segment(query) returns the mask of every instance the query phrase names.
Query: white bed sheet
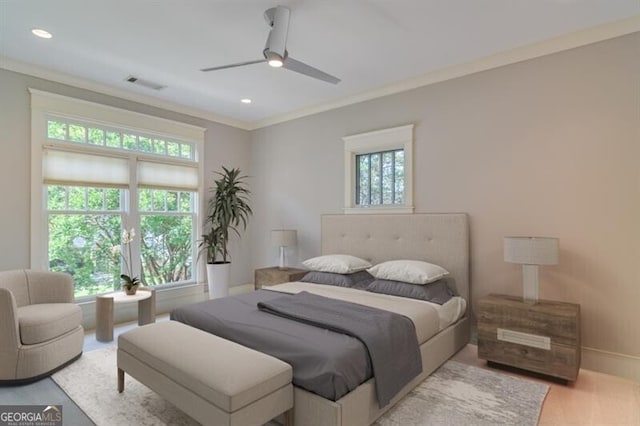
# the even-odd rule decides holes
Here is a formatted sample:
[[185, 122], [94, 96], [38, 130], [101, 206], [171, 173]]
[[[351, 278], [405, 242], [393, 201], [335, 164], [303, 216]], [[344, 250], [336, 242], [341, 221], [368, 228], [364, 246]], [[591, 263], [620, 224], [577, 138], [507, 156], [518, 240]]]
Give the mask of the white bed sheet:
[[463, 316], [466, 310], [466, 300], [461, 297], [454, 297], [442, 305], [424, 301], [376, 293], [350, 288], [302, 282], [289, 282], [268, 287], [263, 289], [293, 294], [304, 291], [327, 297], [364, 305], [400, 314], [409, 317], [414, 323], [419, 344], [424, 343], [436, 334], [454, 323]]

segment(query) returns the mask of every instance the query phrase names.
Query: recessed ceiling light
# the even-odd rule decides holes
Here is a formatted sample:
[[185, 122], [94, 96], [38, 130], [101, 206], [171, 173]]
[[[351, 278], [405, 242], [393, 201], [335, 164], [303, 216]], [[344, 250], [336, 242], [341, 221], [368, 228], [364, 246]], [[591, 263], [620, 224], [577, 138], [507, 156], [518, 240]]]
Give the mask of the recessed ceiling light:
[[34, 28], [36, 29], [32, 29], [32, 33], [37, 36], [41, 38], [49, 39], [52, 38], [52, 34], [47, 31], [43, 29]]
[[246, 104], [250, 104], [252, 101], [252, 100], [248, 98], [245, 98], [241, 99], [241, 102]]

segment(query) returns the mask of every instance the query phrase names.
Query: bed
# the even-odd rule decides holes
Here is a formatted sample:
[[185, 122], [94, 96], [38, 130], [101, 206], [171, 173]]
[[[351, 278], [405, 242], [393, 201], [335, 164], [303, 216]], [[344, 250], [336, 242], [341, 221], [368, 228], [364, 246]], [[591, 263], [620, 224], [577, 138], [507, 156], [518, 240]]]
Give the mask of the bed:
[[[423, 371], [399, 391], [388, 404], [380, 408], [376, 394], [376, 382], [369, 372], [354, 372], [360, 375], [355, 384], [335, 395], [305, 390], [306, 384], [299, 382], [295, 388], [294, 423], [302, 425], [329, 425], [344, 426], [371, 424], [433, 371], [469, 341], [469, 319], [464, 308], [469, 305], [469, 239], [467, 214], [414, 214], [407, 215], [322, 215], [321, 254], [351, 254], [375, 264], [388, 260], [403, 259], [423, 260], [440, 265], [449, 271], [448, 284], [458, 294], [457, 303], [446, 303], [441, 310], [428, 308], [421, 302], [390, 296], [385, 296], [353, 289], [304, 283], [286, 283], [239, 298], [199, 305], [202, 314], [190, 317], [179, 310], [175, 319], [251, 347], [254, 339], [270, 340], [271, 346], [265, 352], [291, 363], [296, 372], [295, 358], [292, 362], [284, 358], [290, 353], [278, 353], [279, 343], [273, 344], [272, 340], [280, 338], [277, 334], [265, 338], [264, 331], [245, 333], [245, 329], [261, 329], [263, 324], [255, 323], [234, 330], [231, 326], [258, 312], [242, 311], [257, 300], [272, 299], [278, 294], [308, 292], [327, 297], [366, 305], [400, 313], [410, 318], [415, 325]], [[202, 319], [207, 310], [212, 311], [213, 303], [217, 310], [225, 309], [230, 312], [222, 319]], [[286, 320], [275, 317], [266, 319], [281, 328]], [[323, 359], [332, 357], [329, 352], [319, 354], [314, 362]]]

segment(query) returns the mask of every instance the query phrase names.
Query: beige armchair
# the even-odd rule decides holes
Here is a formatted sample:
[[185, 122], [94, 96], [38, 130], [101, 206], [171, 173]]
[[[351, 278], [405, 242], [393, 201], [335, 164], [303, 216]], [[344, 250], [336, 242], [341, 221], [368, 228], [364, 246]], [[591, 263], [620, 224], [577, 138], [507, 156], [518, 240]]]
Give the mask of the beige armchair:
[[24, 270], [0, 271], [0, 385], [25, 383], [37, 380], [49, 375], [81, 356], [84, 340], [84, 331], [81, 325], [82, 315], [81, 308], [74, 303], [73, 279], [69, 274]]

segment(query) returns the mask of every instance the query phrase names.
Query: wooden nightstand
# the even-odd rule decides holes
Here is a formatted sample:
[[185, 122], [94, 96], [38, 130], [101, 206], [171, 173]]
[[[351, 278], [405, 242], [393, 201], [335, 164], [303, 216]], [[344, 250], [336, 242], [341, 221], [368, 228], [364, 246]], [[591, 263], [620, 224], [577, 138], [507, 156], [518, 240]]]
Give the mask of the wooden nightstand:
[[264, 287], [287, 282], [298, 281], [309, 271], [293, 268], [289, 268], [286, 270], [281, 270], [277, 267], [270, 267], [268, 268], [256, 269], [254, 276], [254, 287], [256, 290]]
[[489, 295], [478, 302], [477, 320], [478, 336], [478, 357], [485, 360], [572, 381], [576, 379], [580, 367], [581, 357], [580, 318], [580, 305], [569, 303], [540, 300], [537, 304], [527, 304], [517, 297], [498, 295]]

